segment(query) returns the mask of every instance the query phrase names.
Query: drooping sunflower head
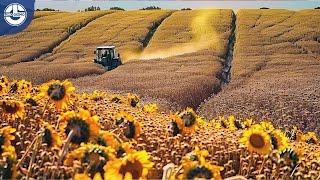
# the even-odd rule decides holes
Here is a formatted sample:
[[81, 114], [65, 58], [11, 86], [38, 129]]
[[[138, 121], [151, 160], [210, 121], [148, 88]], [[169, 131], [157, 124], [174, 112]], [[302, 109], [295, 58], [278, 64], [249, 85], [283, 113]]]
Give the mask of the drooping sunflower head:
[[42, 138], [42, 141], [48, 145], [48, 147], [57, 148], [61, 147], [62, 145], [62, 141], [60, 136], [58, 132], [56, 131], [55, 130], [50, 124], [46, 123], [44, 123], [44, 134]]
[[89, 168], [88, 170], [89, 174], [94, 175], [97, 173], [104, 173], [104, 169], [103, 168], [107, 162], [112, 160], [115, 159], [114, 153], [114, 149], [113, 149], [109, 147], [102, 146], [95, 144], [81, 144], [81, 146], [68, 154], [64, 162], [64, 164], [68, 166], [72, 166], [74, 160], [79, 160], [82, 164], [87, 166]]
[[197, 127], [197, 121], [198, 117], [192, 108], [187, 108], [186, 110], [182, 111], [179, 115], [182, 120], [184, 126], [186, 130], [186, 131], [193, 132], [194, 132]]
[[139, 105], [140, 100], [137, 95], [136, 95], [129, 93], [128, 96], [127, 95], [129, 105], [131, 105], [133, 107], [138, 107]]
[[7, 94], [8, 92], [8, 87], [5, 83], [1, 83], [0, 81], [0, 96], [3, 95]]
[[279, 130], [275, 130], [270, 133], [271, 142], [273, 149], [281, 151], [285, 149], [289, 146], [289, 141], [287, 137]]
[[271, 122], [270, 122], [266, 120], [265, 120], [261, 122], [260, 123], [260, 124], [264, 131], [268, 133], [272, 132], [275, 128], [274, 127]]
[[240, 138], [240, 143], [244, 144], [248, 149], [251, 152], [255, 152], [262, 155], [265, 155], [271, 152], [271, 141], [270, 136], [266, 132], [259, 128], [255, 128], [255, 126], [252, 126], [252, 127], [244, 132], [241, 139]]
[[109, 161], [104, 168], [105, 170], [105, 176], [104, 174], [105, 179], [146, 179], [149, 170], [153, 167], [153, 163], [149, 160], [149, 156], [147, 152], [145, 151], [135, 151], [137, 152], [130, 153], [123, 157], [124, 158], [113, 160], [115, 161]]
[[190, 162], [183, 164], [183, 173], [182, 177], [179, 178], [184, 179], [217, 179], [217, 180], [221, 179], [220, 170], [221, 172], [222, 168], [218, 166], [212, 165], [206, 162], [198, 163], [200, 162]]
[[1, 153], [3, 157], [8, 157], [12, 159], [16, 159], [16, 154], [14, 146], [11, 145], [11, 140], [12, 142], [15, 138], [14, 134], [13, 134], [16, 130], [17, 129], [10, 127], [12, 126], [6, 126], [0, 129], [0, 155]]
[[313, 132], [308, 132], [305, 136], [304, 134], [304, 139], [306, 143], [311, 144], [317, 144], [318, 143], [318, 139], [315, 133]]
[[113, 119], [115, 120], [115, 124], [119, 126], [120, 126], [123, 131], [125, 137], [129, 139], [136, 139], [141, 135], [142, 129], [141, 123], [139, 121], [135, 120], [133, 116], [125, 112], [121, 111], [115, 115]]
[[284, 162], [288, 164], [292, 167], [295, 167], [297, 164], [299, 160], [299, 156], [297, 152], [293, 149], [291, 148], [287, 148], [285, 149], [280, 153], [280, 157], [284, 159], [286, 161]]
[[184, 125], [182, 120], [179, 116], [175, 114], [171, 114], [169, 118], [171, 119], [171, 121], [169, 125], [168, 130], [169, 134], [172, 134], [170, 135], [175, 136], [179, 134], [183, 134]]
[[135, 118], [133, 116], [123, 111], [120, 111], [120, 112], [116, 114], [113, 118], [113, 121], [114, 119], [116, 125], [120, 125], [124, 123], [126, 121], [131, 121]]
[[97, 144], [115, 149], [119, 146], [119, 142], [116, 139], [113, 134], [107, 131], [100, 131], [98, 138], [97, 139], [96, 138]]
[[143, 110], [144, 112], [151, 113], [157, 112], [158, 108], [157, 104], [153, 103], [149, 104], [144, 105]]
[[40, 96], [46, 97], [50, 99], [50, 101], [54, 102], [56, 106], [57, 109], [63, 109], [67, 108], [67, 104], [71, 95], [75, 90], [75, 89], [70, 81], [66, 80], [62, 82], [61, 82], [57, 80], [54, 80], [44, 84], [40, 87], [40, 92], [41, 90]]
[[72, 130], [73, 135], [71, 141], [72, 143], [79, 144], [83, 142], [88, 142], [89, 140], [93, 140], [94, 142], [99, 135], [100, 126], [98, 122], [99, 120], [98, 116], [91, 116], [90, 112], [86, 110], [82, 109], [81, 108], [79, 112], [78, 113], [74, 111], [69, 111], [65, 113], [60, 117], [60, 121], [62, 124], [60, 127], [62, 132], [64, 132], [67, 137]]
[[12, 120], [19, 119], [17, 118], [23, 119], [25, 115], [25, 105], [21, 102], [16, 100], [12, 100], [6, 99], [8, 100], [0, 100], [0, 109], [2, 109], [4, 116], [5, 116], [9, 119]]

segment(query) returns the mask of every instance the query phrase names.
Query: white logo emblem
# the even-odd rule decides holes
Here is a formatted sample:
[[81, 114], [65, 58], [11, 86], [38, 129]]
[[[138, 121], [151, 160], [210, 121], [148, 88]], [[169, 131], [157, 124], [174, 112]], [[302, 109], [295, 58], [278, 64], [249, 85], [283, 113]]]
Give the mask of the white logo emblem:
[[24, 23], [27, 18], [27, 12], [25, 8], [21, 4], [17, 3], [10, 3], [5, 9], [4, 14], [4, 18], [7, 23], [12, 26], [19, 26]]

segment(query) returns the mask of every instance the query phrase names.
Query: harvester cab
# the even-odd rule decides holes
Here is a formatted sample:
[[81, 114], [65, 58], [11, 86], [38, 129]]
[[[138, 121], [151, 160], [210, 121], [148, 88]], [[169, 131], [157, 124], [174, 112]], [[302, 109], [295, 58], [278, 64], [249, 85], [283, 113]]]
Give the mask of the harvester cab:
[[111, 70], [117, 67], [122, 64], [121, 62], [120, 55], [116, 53], [115, 46], [99, 46], [101, 47], [97, 47], [97, 48], [94, 52], [94, 54], [97, 56], [94, 58], [94, 62], [100, 64], [106, 68], [107, 70]]

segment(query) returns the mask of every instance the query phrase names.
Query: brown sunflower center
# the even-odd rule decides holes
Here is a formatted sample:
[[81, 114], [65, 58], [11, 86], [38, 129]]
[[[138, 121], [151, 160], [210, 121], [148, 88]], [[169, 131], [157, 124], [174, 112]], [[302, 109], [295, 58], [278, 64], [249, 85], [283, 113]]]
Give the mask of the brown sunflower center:
[[62, 100], [65, 96], [65, 87], [63, 85], [59, 84], [53, 84], [51, 85], [50, 85], [47, 92], [48, 94], [48, 96], [50, 96], [52, 100], [57, 101]]
[[257, 134], [253, 134], [251, 135], [249, 140], [251, 145], [255, 148], [263, 148], [265, 144], [264, 139], [261, 135]]
[[128, 138], [134, 138], [136, 131], [135, 126], [133, 122], [127, 122], [124, 127], [124, 135]]
[[12, 114], [14, 114], [19, 111], [19, 107], [18, 105], [14, 103], [12, 104], [7, 104], [5, 101], [2, 105], [3, 110], [7, 113]]
[[89, 140], [90, 134], [90, 129], [88, 123], [81, 119], [77, 117], [73, 117], [68, 121], [67, 126], [65, 130], [66, 135], [68, 135], [71, 130], [75, 131], [74, 132], [74, 134], [71, 140], [72, 143], [79, 144], [82, 142], [86, 142]]
[[186, 127], [191, 127], [196, 122], [196, 118], [192, 113], [188, 112], [186, 114], [185, 112], [182, 116], [182, 118]]
[[196, 167], [192, 169], [188, 172], [187, 173], [187, 179], [194, 179], [198, 178], [205, 179], [211, 179], [213, 178], [213, 174], [208, 168], [204, 167]]
[[172, 121], [169, 125], [169, 133], [170, 133], [174, 136], [175, 136], [180, 133], [180, 130], [177, 123], [173, 121], [173, 123]]
[[119, 173], [121, 173], [124, 177], [126, 173], [131, 173], [133, 179], [139, 179], [142, 175], [143, 168], [142, 164], [138, 161], [131, 162], [129, 161], [124, 165], [122, 165], [119, 171]]
[[49, 129], [45, 129], [43, 138], [43, 142], [45, 143], [50, 147], [51, 147], [53, 143], [52, 134], [50, 130]]

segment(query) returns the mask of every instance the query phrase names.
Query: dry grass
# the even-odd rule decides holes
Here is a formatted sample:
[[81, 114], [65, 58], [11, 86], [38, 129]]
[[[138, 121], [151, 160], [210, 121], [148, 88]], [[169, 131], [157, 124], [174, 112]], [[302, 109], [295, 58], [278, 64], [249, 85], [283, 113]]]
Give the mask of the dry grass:
[[[203, 50], [195, 49], [199, 52], [195, 52], [161, 59], [138, 61], [127, 63], [110, 72], [108, 72], [100, 76], [80, 78], [74, 81], [82, 90], [107, 89], [115, 91], [128, 92], [128, 91], [137, 93], [146, 98], [153, 98], [160, 102], [170, 109], [180, 109], [187, 106], [196, 107], [207, 97], [219, 88], [219, 81], [216, 75], [221, 71], [221, 59], [217, 56], [224, 54], [226, 44], [224, 44], [224, 48], [216, 49], [215, 46], [208, 46]], [[209, 9], [201, 11], [188, 11], [176, 12], [164, 21], [158, 29], [146, 50], [153, 49], [155, 50], [158, 46], [156, 42], [159, 36], [168, 36], [168, 45], [178, 47], [184, 46], [185, 42], [190, 41], [189, 45], [192, 46], [192, 39], [198, 39], [199, 33], [192, 31], [187, 33], [193, 38], [180, 41], [175, 41], [176, 37], [170, 38], [170, 34], [185, 34], [185, 29], [191, 29], [195, 25], [191, 23], [194, 19], [202, 18], [204, 12], [209, 12], [209, 19], [216, 19], [210, 22], [210, 26], [205, 28], [215, 32], [219, 32], [219, 37], [222, 42], [226, 42], [230, 34], [231, 10], [222, 10], [220, 15], [217, 10], [212, 10], [212, 14]], [[177, 17], [182, 20], [178, 23], [179, 29], [172, 25], [177, 21]], [[196, 49], [198, 42], [194, 42]], [[166, 42], [161, 42], [159, 44], [163, 44]], [[216, 36], [211, 37], [216, 39]]]
[[200, 112], [207, 117], [215, 117], [219, 115], [235, 114], [242, 117], [250, 115], [255, 118], [260, 119], [267, 118], [279, 125], [289, 124], [296, 125], [306, 131], [314, 130], [320, 135], [320, 90], [319, 92], [320, 77], [319, 68], [320, 70], [319, 43], [315, 39], [320, 36], [320, 27], [318, 22], [320, 21], [319, 11], [311, 10], [306, 10], [297, 12], [282, 10], [240, 10], [238, 14], [237, 25], [237, 37], [232, 72], [232, 80], [231, 84], [215, 97], [211, 98], [200, 108]]
[[68, 32], [68, 28], [79, 29], [91, 21], [95, 19], [113, 11], [95, 11], [97, 12], [74, 13], [59, 13], [52, 15], [44, 16], [37, 18], [33, 20], [29, 27], [21, 33], [14, 35], [4, 36], [0, 37], [0, 65], [10, 65], [21, 62], [27, 61], [31, 61], [43, 54], [51, 51], [55, 47], [60, 44], [63, 40], [67, 39], [72, 33]]

